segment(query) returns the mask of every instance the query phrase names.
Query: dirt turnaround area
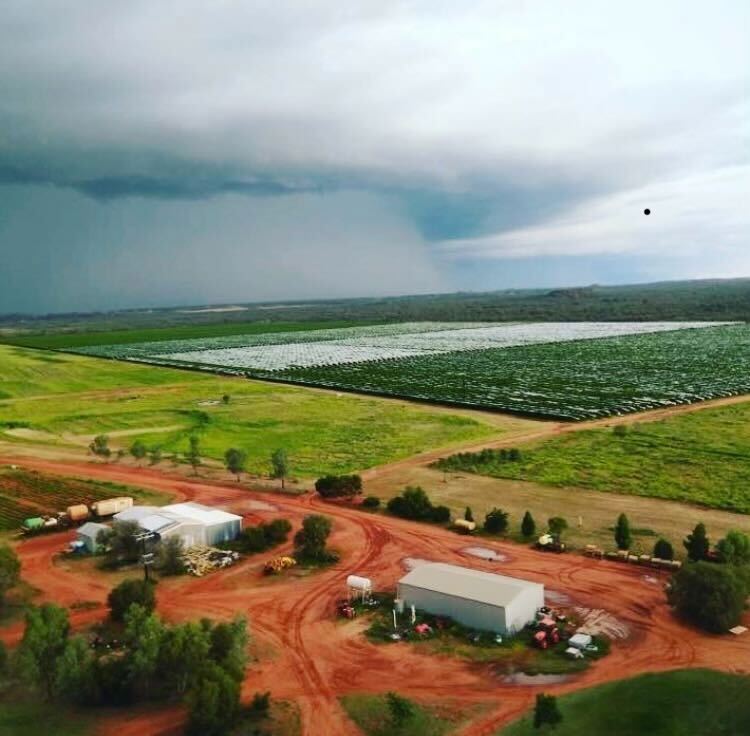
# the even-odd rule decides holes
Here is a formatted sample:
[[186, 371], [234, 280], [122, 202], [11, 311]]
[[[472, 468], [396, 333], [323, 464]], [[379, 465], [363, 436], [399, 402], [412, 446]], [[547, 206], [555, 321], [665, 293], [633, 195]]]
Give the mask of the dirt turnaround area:
[[[249, 523], [284, 516], [297, 527], [306, 513], [323, 513], [333, 520], [332, 546], [341, 552], [341, 562], [332, 568], [306, 575], [295, 574], [267, 579], [261, 574], [262, 556], [247, 559], [235, 567], [200, 579], [187, 577], [162, 581], [158, 587], [158, 610], [167, 620], [177, 621], [208, 616], [223, 620], [238, 614], [247, 614], [258, 659], [248, 667], [242, 695], [248, 700], [255, 691], [270, 690], [274, 698], [294, 700], [300, 706], [304, 735], [348, 736], [359, 732], [338, 703], [338, 696], [349, 693], [394, 690], [414, 699], [482, 705], [481, 714], [460, 732], [461, 736], [489, 736], [530, 707], [537, 691], [561, 693], [640, 673], [688, 667], [708, 667], [735, 673], [750, 673], [750, 636], [707, 636], [679, 623], [664, 604], [663, 573], [573, 555], [547, 555], [519, 545], [482, 540], [481, 546], [497, 554], [472, 555], [465, 538], [443, 529], [361, 512], [348, 506], [326, 503], [312, 494], [290, 497], [250, 491], [231, 485], [171, 475], [151, 469], [95, 463], [0, 457], [0, 461], [63, 475], [102, 479], [172, 493], [177, 498], [194, 500], [243, 513]], [[336, 620], [333, 603], [345, 593], [345, 577], [352, 573], [372, 577], [376, 590], [393, 590], [410, 558], [446, 562], [513, 575], [544, 583], [553, 605], [563, 600], [591, 612], [627, 636], [613, 641], [612, 653], [585, 672], [554, 684], [527, 677], [508, 679], [489, 663], [474, 663], [419, 653], [408, 644], [372, 645], [362, 635], [362, 623]], [[40, 598], [70, 607], [73, 625], [79, 627], [106, 616], [105, 601], [112, 579], [84, 564], [63, 564], [56, 556], [72, 533], [36, 537], [18, 544], [25, 580], [42, 591]], [[170, 709], [125, 711], [102, 719], [100, 733], [121, 736], [178, 733], [182, 711]], [[0, 630], [1, 639], [15, 644], [22, 633], [20, 623]]]

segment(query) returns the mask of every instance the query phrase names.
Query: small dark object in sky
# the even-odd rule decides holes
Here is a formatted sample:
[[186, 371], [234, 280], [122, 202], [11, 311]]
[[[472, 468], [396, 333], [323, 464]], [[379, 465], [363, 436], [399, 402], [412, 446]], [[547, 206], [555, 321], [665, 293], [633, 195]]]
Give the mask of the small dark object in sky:
[[651, 211], [649, 208], [645, 208], [647, 209], [644, 209], [644, 215], [650, 215]]

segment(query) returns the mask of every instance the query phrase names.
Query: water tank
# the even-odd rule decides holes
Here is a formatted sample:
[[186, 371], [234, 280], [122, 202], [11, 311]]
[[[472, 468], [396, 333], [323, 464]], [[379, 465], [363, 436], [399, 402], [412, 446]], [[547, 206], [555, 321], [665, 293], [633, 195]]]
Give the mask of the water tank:
[[91, 508], [96, 515], [100, 517], [113, 515], [133, 506], [133, 501], [132, 497], [117, 497], [99, 501], [92, 504]]
[[69, 518], [73, 521], [80, 521], [88, 518], [89, 514], [89, 508], [84, 504], [78, 504], [67, 507], [66, 512]]
[[372, 584], [370, 579], [354, 575], [349, 575], [347, 578], [347, 587], [359, 591], [370, 592], [372, 589]]

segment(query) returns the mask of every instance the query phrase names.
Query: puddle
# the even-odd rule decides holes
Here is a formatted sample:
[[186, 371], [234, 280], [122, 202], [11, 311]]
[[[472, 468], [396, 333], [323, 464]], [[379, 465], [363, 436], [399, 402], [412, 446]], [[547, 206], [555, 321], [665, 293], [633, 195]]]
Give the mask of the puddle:
[[199, 407], [200, 406], [212, 406], [219, 405], [221, 402], [218, 400], [204, 400], [198, 402]]
[[468, 547], [460, 550], [462, 553], [490, 561], [497, 562], [504, 562], [508, 560], [507, 556], [499, 553], [491, 549], [480, 547]]
[[502, 678], [504, 683], [519, 685], [533, 686], [538, 685], [552, 685], [562, 683], [570, 678], [566, 675], [545, 674], [529, 675], [522, 672], [518, 672], [506, 676]]
[[583, 633], [588, 633], [592, 635], [602, 634], [611, 639], [626, 639], [630, 634], [630, 630], [629, 626], [616, 618], [613, 615], [602, 609], [593, 609], [581, 607], [576, 607], [574, 610], [577, 616], [582, 620], [578, 630]]
[[545, 596], [546, 600], [553, 604], [563, 606], [572, 604], [572, 599], [566, 594], [556, 591], [549, 589], [545, 589]]
[[407, 557], [402, 560], [402, 564], [405, 569], [409, 571], [421, 565], [430, 563], [435, 561], [421, 558], [417, 558]]

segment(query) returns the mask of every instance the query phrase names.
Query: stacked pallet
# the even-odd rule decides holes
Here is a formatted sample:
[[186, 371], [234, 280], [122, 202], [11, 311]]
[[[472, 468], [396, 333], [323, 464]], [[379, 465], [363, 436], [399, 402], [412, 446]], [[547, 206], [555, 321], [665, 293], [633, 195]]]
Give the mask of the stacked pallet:
[[224, 550], [206, 546], [195, 546], [186, 550], [183, 556], [188, 573], [199, 577], [218, 569], [225, 568], [235, 563], [239, 558], [239, 554], [236, 552]]

